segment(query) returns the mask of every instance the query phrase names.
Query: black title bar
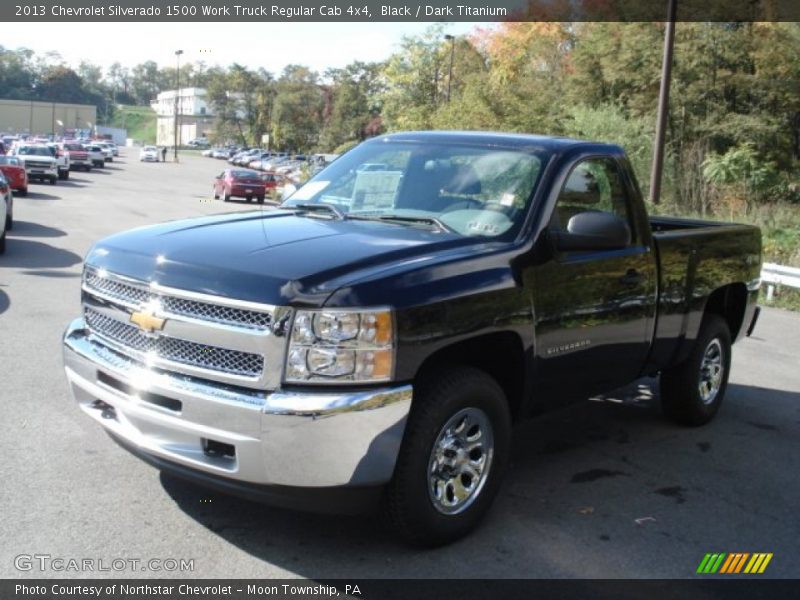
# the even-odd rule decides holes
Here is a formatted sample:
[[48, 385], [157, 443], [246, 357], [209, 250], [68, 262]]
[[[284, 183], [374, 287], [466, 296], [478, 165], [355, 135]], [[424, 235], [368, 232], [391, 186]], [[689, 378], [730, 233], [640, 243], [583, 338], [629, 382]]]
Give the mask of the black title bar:
[[533, 598], [567, 600], [598, 600], [626, 598], [657, 598], [661, 600], [737, 600], [742, 597], [751, 600], [779, 600], [796, 597], [796, 581], [753, 578], [698, 577], [685, 580], [487, 580], [483, 579], [435, 580], [390, 580], [382, 579], [342, 580], [314, 580], [170, 579], [58, 579], [0, 580], [0, 597], [4, 600], [182, 600], [324, 600], [332, 598], [343, 600], [439, 600], [455, 598], [466, 600], [501, 598], [505, 600], [529, 600]]
[[[7, 22], [269, 22], [392, 22], [581, 21], [666, 21], [667, 2], [663, 0], [428, 0], [422, 2], [395, 0], [275, 0], [262, 2], [255, 0], [3, 0], [0, 4], [0, 21]], [[756, 21], [800, 21], [800, 0], [678, 0], [677, 21], [751, 22]]]

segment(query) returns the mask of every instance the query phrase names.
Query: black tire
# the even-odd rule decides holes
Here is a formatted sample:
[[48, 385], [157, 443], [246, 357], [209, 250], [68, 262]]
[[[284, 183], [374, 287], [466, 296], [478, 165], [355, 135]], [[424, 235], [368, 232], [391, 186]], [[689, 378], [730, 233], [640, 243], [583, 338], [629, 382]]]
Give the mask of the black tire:
[[19, 196], [23, 197], [27, 196], [28, 192], [28, 188], [26, 187], [19, 190], [18, 193]]
[[229, 193], [225, 192], [223, 192], [223, 198], [224, 202], [229, 202], [231, 198], [231, 196]]
[[246, 196], [246, 202], [251, 203], [253, 198], [252, 196]]
[[220, 196], [219, 195], [218, 193], [217, 193], [215, 188], [212, 189], [213, 193], [213, 198], [216, 200], [218, 200]]
[[661, 400], [664, 413], [668, 418], [682, 425], [695, 426], [703, 425], [711, 421], [718, 411], [726, 392], [731, 362], [731, 335], [726, 321], [717, 315], [709, 314], [704, 317], [700, 332], [690, 355], [684, 362], [662, 372], [660, 379]]
[[58, 177], [60, 180], [64, 180], [68, 179], [69, 173], [68, 171], [59, 171], [58, 173]]
[[49, 180], [50, 185], [56, 185], [58, 180], [58, 178], [56, 177], [51, 177]]
[[[482, 371], [472, 368], [459, 367], [445, 370], [419, 384], [415, 390], [413, 403], [393, 478], [385, 491], [384, 509], [387, 519], [401, 539], [413, 545], [431, 547], [449, 543], [462, 537], [475, 528], [488, 510], [500, 486], [510, 452], [511, 422], [508, 404], [504, 393], [496, 381]], [[485, 420], [478, 439], [488, 440], [492, 452], [481, 453], [484, 461], [489, 456], [484, 478], [475, 484], [470, 477], [465, 485], [463, 475], [454, 477], [449, 482], [460, 481], [462, 485], [476, 486], [455, 513], [447, 514], [434, 501], [433, 483], [429, 475], [435, 460], [434, 448], [439, 445], [440, 457], [453, 459], [458, 469], [458, 461], [476, 464], [471, 451], [458, 456], [448, 449], [443, 450], [438, 442], [450, 439], [444, 433], [447, 425], [459, 420], [465, 411]], [[451, 502], [453, 498], [448, 491], [453, 487], [443, 479], [438, 479], [443, 501]], [[461, 426], [466, 436], [477, 427], [469, 423]], [[457, 431], [459, 427], [449, 427], [450, 432]]]
[[13, 218], [11, 214], [7, 214], [6, 216], [6, 220], [5, 227], [6, 231], [9, 231], [13, 229]]
[[3, 231], [2, 235], [0, 237], [0, 254], [4, 254], [6, 250], [6, 231]]
[[263, 196], [258, 196], [257, 200], [259, 204], [263, 204], [265, 201], [265, 196], [261, 195]]

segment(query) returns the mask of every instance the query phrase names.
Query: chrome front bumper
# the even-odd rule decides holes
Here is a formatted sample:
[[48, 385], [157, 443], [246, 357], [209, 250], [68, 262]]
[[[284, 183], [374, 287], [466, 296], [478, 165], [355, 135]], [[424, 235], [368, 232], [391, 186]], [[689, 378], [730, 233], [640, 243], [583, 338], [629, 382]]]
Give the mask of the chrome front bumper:
[[310, 488], [326, 488], [344, 486], [374, 486], [388, 482], [392, 476], [411, 402], [411, 385], [349, 392], [285, 391], [265, 392], [245, 389], [150, 369], [93, 341], [86, 331], [83, 319], [74, 320], [64, 334], [64, 364], [71, 391], [80, 408], [126, 446], [141, 453], [200, 473], [249, 484]]

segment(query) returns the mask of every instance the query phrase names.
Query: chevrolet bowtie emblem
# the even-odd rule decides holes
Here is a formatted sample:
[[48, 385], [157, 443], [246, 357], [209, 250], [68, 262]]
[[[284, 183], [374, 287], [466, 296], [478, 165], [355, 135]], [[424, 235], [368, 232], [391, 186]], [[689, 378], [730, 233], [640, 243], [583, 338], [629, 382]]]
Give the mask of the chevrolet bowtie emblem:
[[152, 333], [158, 330], [162, 330], [167, 320], [156, 317], [151, 310], [139, 312], [133, 312], [130, 317], [130, 322], [135, 324], [143, 331], [147, 333]]

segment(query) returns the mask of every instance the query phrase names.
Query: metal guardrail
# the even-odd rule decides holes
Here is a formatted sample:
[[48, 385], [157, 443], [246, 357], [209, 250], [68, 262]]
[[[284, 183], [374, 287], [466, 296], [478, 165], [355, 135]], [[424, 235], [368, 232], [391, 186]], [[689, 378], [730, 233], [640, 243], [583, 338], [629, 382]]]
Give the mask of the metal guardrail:
[[766, 263], [762, 265], [761, 278], [762, 282], [767, 284], [767, 290], [766, 301], [769, 302], [773, 300], [776, 285], [783, 285], [798, 289], [800, 289], [800, 268], [789, 267], [772, 263]]

